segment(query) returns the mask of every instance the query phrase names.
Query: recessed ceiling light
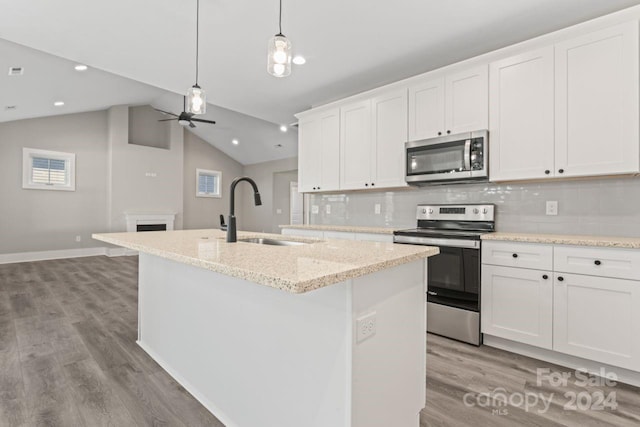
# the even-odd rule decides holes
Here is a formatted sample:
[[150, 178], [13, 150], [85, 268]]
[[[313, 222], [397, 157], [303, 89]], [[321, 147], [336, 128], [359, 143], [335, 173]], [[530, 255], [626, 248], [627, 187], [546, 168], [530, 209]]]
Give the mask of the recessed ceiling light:
[[281, 125], [280, 127], [280, 131], [283, 132], [287, 132], [288, 129], [286, 125]]
[[293, 63], [297, 65], [302, 65], [306, 63], [306, 59], [302, 56], [300, 55], [296, 55], [292, 60]]
[[234, 145], [238, 145], [239, 143], [240, 142], [236, 139], [233, 139], [232, 142]]
[[54, 101], [54, 106], [59, 107], [63, 106], [66, 104], [62, 101], [56, 101], [55, 103]]
[[79, 64], [74, 67], [74, 69], [77, 71], [86, 71], [88, 68], [88, 66], [83, 64]]

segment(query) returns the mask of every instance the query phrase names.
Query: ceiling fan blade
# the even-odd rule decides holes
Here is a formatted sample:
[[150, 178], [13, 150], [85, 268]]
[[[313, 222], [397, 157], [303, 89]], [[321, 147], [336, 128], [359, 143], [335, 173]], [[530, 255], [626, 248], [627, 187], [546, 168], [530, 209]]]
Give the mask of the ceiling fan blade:
[[165, 114], [170, 115], [177, 117], [178, 117], [178, 115], [173, 113], [158, 109], [154, 108], [154, 110], [158, 111]]
[[196, 128], [196, 126], [191, 120], [189, 123], [189, 127], [194, 128]]
[[217, 122], [209, 120], [201, 119], [192, 118], [191, 121], [206, 123], [210, 124], [214, 124]]
[[178, 120], [177, 116], [176, 118], [166, 119], [157, 120], [160, 122], [171, 121]]

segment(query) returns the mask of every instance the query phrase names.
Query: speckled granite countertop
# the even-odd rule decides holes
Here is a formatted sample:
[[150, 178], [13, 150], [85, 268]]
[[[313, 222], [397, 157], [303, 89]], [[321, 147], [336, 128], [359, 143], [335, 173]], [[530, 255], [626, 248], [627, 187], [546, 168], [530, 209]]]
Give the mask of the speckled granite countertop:
[[279, 227], [283, 229], [300, 229], [324, 231], [332, 231], [341, 232], [360, 233], [383, 234], [393, 235], [391, 234], [397, 229], [384, 227], [373, 227], [351, 226], [327, 225], [315, 225], [305, 224], [303, 225], [280, 225]]
[[439, 250], [433, 247], [332, 239], [325, 240], [259, 233], [238, 232], [238, 238], [264, 237], [283, 240], [293, 240], [312, 243], [298, 246], [274, 246], [243, 242], [227, 243], [225, 231], [208, 229], [131, 233], [93, 234], [94, 239], [231, 276], [294, 293], [303, 293], [385, 269], [438, 254]]
[[530, 243], [553, 244], [559, 244], [581, 246], [623, 248], [640, 249], [640, 238], [626, 237], [591, 236], [587, 235], [562, 235], [542, 234], [512, 233], [496, 232], [482, 235], [482, 240], [507, 241]]

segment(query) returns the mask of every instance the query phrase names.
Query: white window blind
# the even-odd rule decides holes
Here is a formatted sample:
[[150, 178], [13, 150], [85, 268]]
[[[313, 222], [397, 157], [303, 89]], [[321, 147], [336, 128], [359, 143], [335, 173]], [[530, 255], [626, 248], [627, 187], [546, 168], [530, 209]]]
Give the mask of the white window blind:
[[221, 177], [222, 175], [220, 171], [216, 171], [200, 169], [196, 169], [196, 197], [221, 197]]
[[75, 191], [75, 154], [49, 151], [35, 149], [23, 148], [23, 188], [28, 189], [62, 190], [69, 191]]
[[34, 157], [32, 160], [32, 171], [31, 176], [32, 182], [36, 184], [55, 185], [66, 185], [68, 178], [68, 170], [67, 161], [63, 160], [38, 157]]

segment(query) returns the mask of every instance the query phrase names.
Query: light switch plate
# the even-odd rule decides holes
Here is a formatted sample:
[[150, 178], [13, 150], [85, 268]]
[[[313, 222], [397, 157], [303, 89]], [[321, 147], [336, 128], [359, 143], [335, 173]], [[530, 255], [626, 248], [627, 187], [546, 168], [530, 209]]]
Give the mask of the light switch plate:
[[546, 204], [546, 215], [558, 215], [558, 202], [556, 201], [547, 201]]
[[381, 212], [381, 205], [378, 203], [377, 202], [374, 206], [374, 210], [375, 214], [379, 215]]
[[331, 205], [326, 205], [325, 208], [326, 214], [330, 214], [331, 212]]

